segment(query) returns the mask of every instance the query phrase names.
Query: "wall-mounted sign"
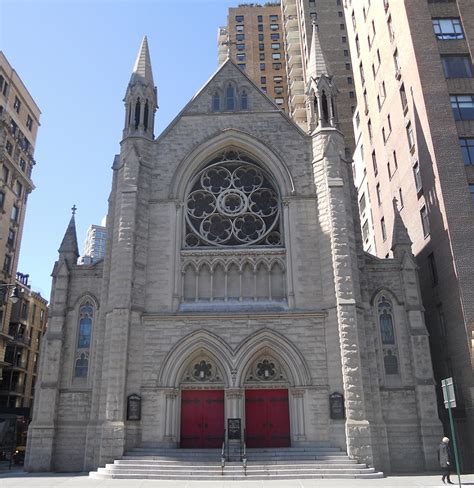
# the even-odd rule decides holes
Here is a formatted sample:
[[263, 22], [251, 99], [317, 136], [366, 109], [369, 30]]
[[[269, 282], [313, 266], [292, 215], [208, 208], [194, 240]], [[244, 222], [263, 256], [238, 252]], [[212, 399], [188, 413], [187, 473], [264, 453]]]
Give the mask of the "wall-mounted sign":
[[141, 420], [141, 397], [136, 394], [132, 394], [127, 397], [127, 420]]
[[231, 440], [241, 440], [241, 419], [239, 418], [229, 418], [228, 421], [228, 439]]
[[344, 419], [345, 417], [344, 398], [342, 394], [335, 392], [329, 396], [330, 412], [330, 419]]

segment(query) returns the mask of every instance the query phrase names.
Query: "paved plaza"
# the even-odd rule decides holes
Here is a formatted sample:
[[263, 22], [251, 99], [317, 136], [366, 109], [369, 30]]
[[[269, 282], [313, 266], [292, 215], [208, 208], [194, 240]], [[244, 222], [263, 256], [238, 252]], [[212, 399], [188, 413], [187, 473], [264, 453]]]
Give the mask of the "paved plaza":
[[[18, 471], [12, 472], [0, 472], [0, 488], [7, 488], [196, 488], [200, 487], [221, 488], [333, 488], [363, 487], [372, 488], [409, 488], [438, 487], [449, 486], [441, 484], [440, 475], [396, 476], [371, 480], [304, 480], [232, 481], [169, 481], [135, 480], [102, 480], [90, 479], [87, 474], [82, 473], [76, 474], [56, 474], [52, 473], [36, 474], [31, 474]], [[463, 475], [461, 478], [462, 486], [474, 486], [474, 475]], [[457, 481], [457, 477], [453, 476], [451, 481]]]

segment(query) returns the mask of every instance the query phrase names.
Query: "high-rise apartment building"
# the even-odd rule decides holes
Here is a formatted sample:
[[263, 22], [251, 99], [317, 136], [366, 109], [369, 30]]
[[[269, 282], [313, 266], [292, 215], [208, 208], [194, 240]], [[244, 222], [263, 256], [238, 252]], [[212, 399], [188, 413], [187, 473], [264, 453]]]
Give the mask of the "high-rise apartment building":
[[32, 407], [34, 391], [39, 365], [39, 355], [41, 341], [46, 329], [47, 315], [47, 300], [38, 293], [31, 290], [28, 280], [28, 276], [17, 272], [16, 284], [20, 291], [18, 301], [12, 304], [8, 330], [9, 339], [6, 344], [5, 357], [5, 364], [3, 370], [3, 377], [0, 381], [0, 408], [19, 409], [27, 409]]
[[35, 163], [33, 156], [40, 115], [40, 110], [31, 96], [17, 73], [9, 63], [4, 54], [0, 50], [0, 237], [0, 291], [2, 297], [0, 301], [0, 379], [2, 374], [6, 344], [11, 338], [8, 332], [10, 318], [11, 304], [7, 301], [12, 288], [3, 285], [14, 285], [28, 195], [35, 188], [31, 178], [32, 169]]
[[[359, 174], [359, 201], [361, 213], [364, 202], [371, 201], [376, 253], [380, 258], [391, 255], [394, 198], [407, 226], [419, 267], [426, 322], [429, 330], [436, 381], [449, 377], [454, 377], [458, 405], [455, 414], [466, 469], [472, 469], [474, 446], [474, 273], [474, 84], [472, 60], [474, 45], [474, 8], [471, 0], [346, 0], [345, 11], [354, 69], [359, 113], [354, 122], [362, 134], [356, 157], [364, 161], [363, 174]], [[445, 417], [444, 407], [439, 397], [439, 414]], [[362, 227], [371, 223], [362, 215]]]
[[87, 256], [91, 258], [92, 262], [96, 262], [100, 259], [104, 258], [106, 249], [106, 245], [107, 235], [106, 227], [95, 225], [90, 225], [87, 231], [86, 240], [84, 246], [84, 256]]
[[310, 80], [309, 66], [310, 48], [312, 37], [312, 23], [317, 28], [324, 58], [329, 73], [333, 78], [333, 82], [338, 90], [337, 106], [338, 110], [339, 128], [345, 135], [348, 157], [352, 152], [355, 144], [352, 126], [352, 116], [356, 107], [356, 100], [349, 45], [343, 7], [341, 0], [282, 0], [281, 5], [284, 24], [287, 59], [287, 64], [289, 95], [289, 112], [292, 118], [306, 131], [308, 123], [305, 102], [305, 92]]
[[258, 4], [243, 4], [238, 7], [229, 9], [227, 27], [220, 27], [218, 31], [219, 59], [219, 65], [224, 64], [229, 52], [231, 58], [239, 67], [245, 71], [260, 88], [272, 98], [279, 107], [288, 113], [288, 91], [284, 42], [283, 20], [280, 2], [266, 4], [262, 6]]

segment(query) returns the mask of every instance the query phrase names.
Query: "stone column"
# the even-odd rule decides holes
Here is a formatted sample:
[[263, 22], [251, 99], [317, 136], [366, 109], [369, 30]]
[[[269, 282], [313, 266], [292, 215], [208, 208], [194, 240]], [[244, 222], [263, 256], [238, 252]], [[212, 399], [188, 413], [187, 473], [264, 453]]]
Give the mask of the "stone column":
[[179, 412], [179, 403], [178, 399], [179, 395], [179, 390], [175, 389], [165, 391], [165, 412], [164, 435], [164, 442], [171, 447], [177, 447], [179, 442], [177, 437]]
[[292, 443], [297, 443], [306, 440], [305, 429], [304, 402], [305, 389], [300, 389], [295, 388], [290, 390], [291, 405], [290, 412], [291, 417]]
[[237, 388], [226, 389], [225, 392], [226, 403], [225, 408], [225, 412], [226, 424], [228, 418], [239, 418], [243, 420], [243, 398], [244, 390]]

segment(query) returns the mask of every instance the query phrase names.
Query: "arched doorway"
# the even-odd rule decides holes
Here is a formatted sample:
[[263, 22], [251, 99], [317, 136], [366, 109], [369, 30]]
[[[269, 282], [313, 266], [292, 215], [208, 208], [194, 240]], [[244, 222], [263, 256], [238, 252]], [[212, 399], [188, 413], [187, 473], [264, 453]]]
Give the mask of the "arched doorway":
[[190, 361], [185, 369], [182, 379], [181, 386], [180, 444], [180, 448], [220, 448], [224, 438], [225, 421], [224, 416], [224, 389], [223, 376], [221, 370], [214, 359], [206, 355], [200, 354]]
[[286, 447], [291, 446], [290, 427], [290, 416], [288, 390], [288, 383], [285, 372], [280, 363], [271, 354], [263, 353], [249, 365], [245, 379], [245, 423], [247, 448]]

